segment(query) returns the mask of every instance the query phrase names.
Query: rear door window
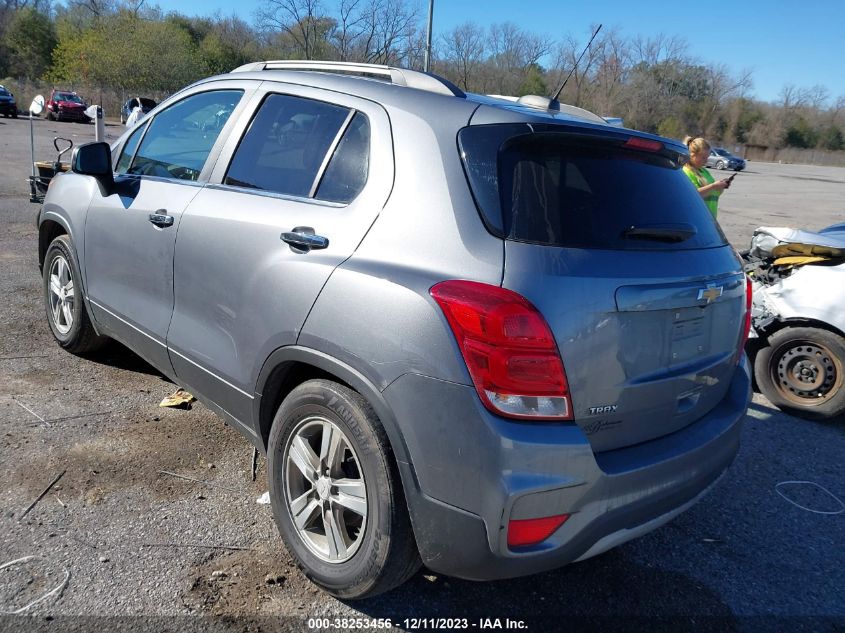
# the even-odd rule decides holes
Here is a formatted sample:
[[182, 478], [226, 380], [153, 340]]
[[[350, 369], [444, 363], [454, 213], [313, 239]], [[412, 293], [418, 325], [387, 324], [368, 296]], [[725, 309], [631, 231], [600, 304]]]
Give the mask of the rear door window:
[[[336, 148], [342, 147], [341, 138], [355, 117], [355, 112], [348, 108], [324, 102], [287, 95], [271, 94], [264, 100], [234, 154], [223, 183], [229, 185], [299, 197], [313, 198]], [[343, 192], [332, 191], [330, 195], [336, 198], [345, 197]]]
[[127, 173], [183, 180], [196, 181], [219, 135], [241, 98], [243, 90], [220, 90], [194, 94], [168, 107], [154, 118], [137, 151]]
[[329, 163], [316, 191], [316, 197], [322, 200], [343, 203], [351, 202], [360, 192], [367, 180], [369, 163], [369, 149], [370, 129], [368, 119], [364, 114], [357, 112], [354, 116], [339, 143]]
[[726, 243], [724, 235], [681, 169], [685, 157], [667, 148], [651, 151], [626, 146], [629, 136], [617, 133], [566, 133], [552, 126], [506, 124], [464, 128], [459, 134], [459, 145], [470, 185], [485, 223], [494, 234], [511, 240], [562, 247], [609, 249], [689, 249], [721, 246]]

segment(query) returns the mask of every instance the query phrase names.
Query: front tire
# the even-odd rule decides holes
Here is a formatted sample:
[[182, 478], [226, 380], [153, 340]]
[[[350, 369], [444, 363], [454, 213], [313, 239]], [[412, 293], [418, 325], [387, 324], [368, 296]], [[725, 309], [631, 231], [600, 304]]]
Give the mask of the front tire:
[[758, 352], [754, 364], [756, 380], [761, 392], [778, 408], [801, 417], [816, 419], [830, 419], [845, 414], [845, 390], [842, 385], [845, 377], [845, 339], [830, 331], [809, 327], [788, 327], [774, 333], [768, 340], [768, 345]]
[[62, 235], [53, 240], [46, 253], [43, 268], [43, 291], [47, 320], [54, 337], [61, 347], [76, 355], [93, 351], [99, 348], [108, 340], [104, 337], [98, 336], [92, 325], [85, 306], [82, 294], [81, 277], [70, 238], [66, 235]]
[[725, 162], [720, 160], [716, 164], [716, 168], [720, 170], [724, 170], [726, 167]]
[[310, 380], [297, 387], [287, 396], [276, 414], [268, 442], [268, 474], [270, 497], [275, 520], [288, 550], [306, 576], [334, 596], [350, 599], [369, 597], [389, 590], [405, 582], [419, 568], [420, 563], [399, 477], [386, 434], [371, 406], [357, 393], [339, 384], [326, 380]]

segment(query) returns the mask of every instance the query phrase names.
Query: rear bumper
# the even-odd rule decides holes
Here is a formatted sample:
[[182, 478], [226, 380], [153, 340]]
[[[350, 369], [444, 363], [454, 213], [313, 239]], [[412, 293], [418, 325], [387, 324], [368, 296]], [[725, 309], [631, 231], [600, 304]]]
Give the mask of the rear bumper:
[[17, 114], [17, 105], [12, 103], [4, 102], [0, 102], [0, 114]]
[[[662, 525], [695, 503], [720, 477], [738, 452], [741, 424], [750, 396], [750, 370], [745, 359], [722, 402], [704, 418], [673, 434], [628, 448], [594, 454], [581, 430], [572, 425], [512, 424], [488, 413], [481, 406], [472, 388], [418, 376], [403, 376], [384, 392], [402, 430], [413, 465], [402, 464], [404, 481], [417, 485], [405, 487], [419, 550], [426, 565], [434, 571], [474, 580], [488, 580], [536, 573], [588, 558]], [[507, 548], [507, 521], [540, 517], [566, 513], [572, 516], [544, 543], [515, 552]]]

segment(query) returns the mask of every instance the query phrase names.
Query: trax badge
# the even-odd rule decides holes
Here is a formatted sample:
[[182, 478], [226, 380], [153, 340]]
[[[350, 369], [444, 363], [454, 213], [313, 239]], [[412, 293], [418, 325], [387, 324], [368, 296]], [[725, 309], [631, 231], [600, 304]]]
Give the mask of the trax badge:
[[606, 405], [604, 406], [594, 407], [590, 407], [588, 410], [591, 415], [610, 413], [616, 412], [618, 405]]
[[704, 289], [700, 289], [698, 293], [697, 300], [706, 299], [706, 303], [708, 304], [715, 300], [723, 294], [723, 286], [713, 286], [711, 285]]

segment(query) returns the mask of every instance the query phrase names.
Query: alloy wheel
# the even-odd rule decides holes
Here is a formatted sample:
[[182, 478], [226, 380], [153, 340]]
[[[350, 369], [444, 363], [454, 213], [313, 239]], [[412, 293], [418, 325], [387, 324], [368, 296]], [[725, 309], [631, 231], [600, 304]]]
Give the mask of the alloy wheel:
[[367, 501], [366, 486], [358, 457], [347, 436], [338, 426], [326, 418], [315, 416], [303, 420], [289, 437], [284, 456], [285, 472], [285, 491], [287, 508], [298, 535], [312, 553], [324, 562], [342, 563], [350, 559], [357, 551], [364, 537], [367, 515]]
[[63, 335], [67, 334], [71, 329], [74, 321], [73, 314], [75, 295], [74, 282], [71, 269], [66, 259], [61, 255], [57, 255], [51, 262], [49, 273], [49, 296], [51, 317], [56, 330]]

